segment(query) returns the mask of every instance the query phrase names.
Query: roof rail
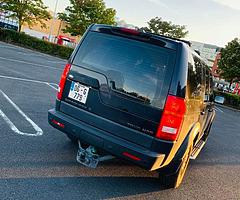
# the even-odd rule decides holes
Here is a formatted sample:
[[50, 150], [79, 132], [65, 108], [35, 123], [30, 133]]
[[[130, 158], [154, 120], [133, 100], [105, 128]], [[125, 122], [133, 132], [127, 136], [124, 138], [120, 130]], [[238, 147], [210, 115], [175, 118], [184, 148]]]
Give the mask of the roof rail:
[[189, 45], [190, 48], [192, 46], [192, 43], [189, 41], [185, 40], [172, 37], [159, 34], [149, 32], [145, 31], [144, 31], [140, 29], [140, 31], [144, 32], [145, 33], [157, 36], [159, 36], [169, 39], [180, 41], [186, 43], [188, 45]]

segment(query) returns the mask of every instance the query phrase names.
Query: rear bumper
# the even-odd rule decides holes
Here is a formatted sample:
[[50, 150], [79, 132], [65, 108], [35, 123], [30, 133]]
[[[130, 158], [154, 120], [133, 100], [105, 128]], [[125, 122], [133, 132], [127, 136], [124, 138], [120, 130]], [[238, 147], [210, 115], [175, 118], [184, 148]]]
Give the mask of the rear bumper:
[[[121, 138], [113, 135], [108, 132], [104, 131], [100, 129], [73, 118], [61, 112], [60, 112], [53, 109], [48, 111], [48, 121], [50, 125], [59, 130], [67, 134], [71, 134], [86, 142], [103, 150], [117, 157], [123, 158], [128, 160], [145, 169], [150, 170], [155, 170], [159, 168], [163, 162], [166, 154], [161, 154], [151, 151], [150, 150]], [[126, 152], [141, 159], [139, 160], [134, 160], [127, 157], [122, 154]], [[51, 121], [55, 120], [65, 125], [61, 127]]]

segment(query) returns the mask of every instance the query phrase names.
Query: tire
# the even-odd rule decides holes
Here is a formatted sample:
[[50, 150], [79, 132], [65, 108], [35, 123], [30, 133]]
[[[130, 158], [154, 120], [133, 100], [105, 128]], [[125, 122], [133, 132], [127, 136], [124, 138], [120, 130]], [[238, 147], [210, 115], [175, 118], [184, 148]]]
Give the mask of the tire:
[[182, 182], [184, 176], [189, 163], [190, 157], [193, 147], [193, 146], [191, 143], [186, 150], [183, 157], [181, 162], [180, 162], [179, 166], [170, 166], [176, 168], [178, 168], [176, 172], [173, 174], [165, 174], [160, 172], [159, 175], [159, 179], [161, 186], [162, 186], [167, 189], [174, 188], [178, 188]]
[[202, 139], [206, 142], [210, 133], [212, 127], [212, 123], [208, 125], [207, 129], [206, 129]]

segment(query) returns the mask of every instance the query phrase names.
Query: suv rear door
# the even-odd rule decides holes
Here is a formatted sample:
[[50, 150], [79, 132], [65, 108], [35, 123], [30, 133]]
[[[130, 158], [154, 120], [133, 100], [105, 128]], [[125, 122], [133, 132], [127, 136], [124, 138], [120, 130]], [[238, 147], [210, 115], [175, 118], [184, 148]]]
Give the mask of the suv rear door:
[[[176, 50], [169, 48], [166, 42], [150, 37], [146, 39], [146, 35], [133, 35], [128, 32], [115, 33], [112, 31], [108, 32], [104, 31], [89, 31], [79, 47], [73, 59], [71, 70], [68, 77], [64, 91], [63, 97], [63, 101], [74, 106], [74, 107], [88, 112], [100, 117], [129, 128], [152, 136], [156, 133], [170, 85], [172, 74], [174, 68], [176, 56]], [[73, 117], [108, 131], [126, 139], [131, 139], [131, 134], [127, 132], [116, 130], [109, 126], [107, 126], [102, 123], [93, 122], [88, 120], [72, 109], [70, 111], [65, 104], [61, 106], [61, 111]], [[69, 92], [74, 83], [78, 83], [89, 88], [87, 99], [85, 103], [80, 103], [69, 97]]]

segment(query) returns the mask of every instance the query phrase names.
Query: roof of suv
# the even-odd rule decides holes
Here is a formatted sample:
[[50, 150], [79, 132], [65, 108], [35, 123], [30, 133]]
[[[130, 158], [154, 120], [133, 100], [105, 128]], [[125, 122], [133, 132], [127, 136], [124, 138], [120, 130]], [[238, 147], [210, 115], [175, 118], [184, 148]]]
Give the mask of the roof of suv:
[[[147, 32], [139, 31], [139, 33], [140, 33], [147, 36], [153, 36], [159, 39], [163, 40], [177, 44], [178, 43], [182, 43], [186, 44], [190, 47], [191, 47], [191, 43], [190, 41], [174, 38], [163, 35]], [[123, 28], [125, 29], [135, 31], [137, 32], [139, 30], [124, 28], [125, 27], [120, 27], [108, 25], [100, 24], [93, 24], [90, 28], [90, 30], [96, 31], [100, 31], [102, 28], [107, 29], [114, 29], [112, 28], [119, 29]]]

